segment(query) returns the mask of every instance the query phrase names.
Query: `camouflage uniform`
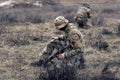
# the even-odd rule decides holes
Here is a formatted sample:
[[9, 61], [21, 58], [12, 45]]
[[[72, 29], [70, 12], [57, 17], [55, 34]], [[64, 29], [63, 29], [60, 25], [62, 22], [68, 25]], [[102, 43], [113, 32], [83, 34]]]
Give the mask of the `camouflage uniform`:
[[87, 26], [91, 27], [92, 26], [88, 21], [88, 19], [90, 19], [92, 15], [91, 13], [91, 9], [89, 4], [84, 3], [81, 7], [80, 6], [77, 12], [77, 13], [74, 18], [76, 22], [78, 25], [78, 27], [82, 27]]
[[80, 53], [83, 53], [84, 51], [83, 39], [83, 35], [81, 33], [73, 23], [69, 23], [65, 26], [69, 27], [67, 29], [66, 27], [65, 34], [64, 36], [60, 36], [58, 39], [66, 41], [68, 41], [68, 43], [71, 43], [69, 44], [73, 47], [73, 51], [72, 49], [67, 55], [67, 53], [65, 54], [66, 58], [69, 57], [71, 57]]
[[[47, 45], [46, 49], [44, 51], [42, 57], [41, 55], [41, 59], [44, 59], [51, 54], [52, 54], [52, 50], [53, 52], [55, 47], [57, 50], [57, 46], [59, 49], [59, 46], [61, 47], [61, 42], [62, 44], [62, 46], [70, 45], [70, 50], [69, 50], [65, 52], [64, 51], [65, 55], [65, 58], [63, 59], [54, 58], [52, 61], [53, 65], [51, 65], [51, 63], [48, 64], [46, 68], [47, 68], [47, 71], [43, 71], [43, 73], [41, 70], [40, 76], [40, 78], [48, 78], [52, 80], [53, 80], [52, 78], [55, 78], [53, 79], [56, 80], [76, 80], [77, 71], [79, 66], [83, 65], [84, 67], [84, 61], [83, 54], [85, 50], [84, 51], [83, 39], [83, 35], [81, 33], [73, 23], [69, 23], [69, 21], [62, 16], [58, 16], [60, 17], [57, 17], [54, 21], [55, 26], [57, 29], [62, 31], [66, 34], [58, 37], [58, 41], [61, 41], [60, 44], [59, 43], [59, 42], [54, 41]], [[48, 74], [48, 75], [45, 74], [49, 73]], [[40, 69], [42, 70], [44, 69]]]
[[[77, 56], [78, 58], [78, 54], [79, 56], [80, 54], [79, 59], [83, 58], [82, 53], [86, 52], [85, 51], [84, 46], [83, 36], [76, 26], [72, 23], [68, 23], [70, 22], [62, 16], [60, 16], [56, 18], [54, 22], [57, 29], [61, 30], [65, 32], [65, 35], [58, 37], [59, 40], [63, 40], [68, 42], [66, 43], [69, 43], [71, 45], [72, 49], [67, 53], [65, 53], [65, 58], [69, 60], [69, 59], [73, 59], [72, 60], [74, 59], [72, 58]], [[73, 64], [74, 62], [77, 63], [75, 61], [72, 61]], [[81, 62], [84, 63], [84, 60]]]
[[57, 29], [62, 31], [66, 34], [64, 35], [62, 35], [58, 36], [58, 41], [56, 42], [54, 41], [47, 45], [46, 49], [44, 50], [42, 55], [41, 58], [43, 60], [48, 56], [52, 54], [52, 52], [56, 47], [56, 49], [60, 48], [59, 46], [61, 45], [66, 46], [70, 44], [71, 48], [72, 49], [68, 51], [70, 52], [66, 52], [65, 55], [65, 59], [68, 59], [68, 62], [70, 58], [72, 58], [77, 55], [83, 55], [81, 54], [85, 52], [84, 45], [83, 36], [82, 34], [78, 29], [75, 24], [71, 23], [69, 23], [69, 21], [62, 16], [60, 16], [58, 17], [54, 20], [55, 26]]

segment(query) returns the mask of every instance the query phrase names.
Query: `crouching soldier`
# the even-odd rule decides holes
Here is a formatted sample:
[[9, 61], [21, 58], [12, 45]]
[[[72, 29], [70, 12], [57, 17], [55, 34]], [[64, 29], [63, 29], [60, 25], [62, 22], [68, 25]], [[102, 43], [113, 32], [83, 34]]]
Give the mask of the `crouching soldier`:
[[[73, 73], [77, 71], [77, 68], [83, 68], [85, 67], [84, 63], [84, 59], [83, 55], [85, 51], [84, 46], [83, 36], [82, 34], [73, 23], [69, 23], [69, 22], [65, 17], [61, 16], [60, 16], [58, 17], [54, 20], [54, 24], [57, 29], [64, 32], [64, 35], [52, 38], [55, 39], [49, 44], [48, 45], [45, 49], [41, 57], [41, 59], [43, 59], [45, 64], [48, 63], [49, 65], [49, 61], [53, 61], [53, 65], [55, 65], [51, 67], [51, 65], [48, 69], [49, 78], [55, 77], [53, 78], [56, 80], [63, 80], [64, 77], [64, 80], [70, 80], [71, 77], [73, 80], [77, 80], [75, 78], [76, 72], [74, 75]], [[56, 40], [64, 42], [63, 43], [62, 45], [58, 43], [60, 45], [58, 48], [57, 43], [53, 41], [56, 41]], [[57, 45], [52, 46], [52, 44], [56, 44]], [[64, 50], [68, 48], [69, 48], [69, 50]], [[59, 76], [62, 75], [64, 76]], [[62, 47], [64, 48], [61, 48]], [[48, 52], [49, 51], [51, 52]], [[67, 72], [69, 73], [66, 73]]]
[[81, 28], [89, 27], [93, 26], [87, 21], [92, 17], [91, 9], [90, 5], [85, 3], [83, 3], [82, 6], [80, 6], [77, 12], [77, 15], [76, 13], [74, 18], [76, 23], [77, 23], [78, 27], [83, 27]]
[[[53, 61], [52, 59], [56, 57], [60, 60], [61, 59], [70, 61], [73, 60], [77, 60], [75, 59], [77, 58], [73, 59], [73, 58], [77, 56], [79, 59], [78, 59], [80, 62], [80, 64], [84, 64], [84, 60], [83, 55], [85, 51], [84, 46], [83, 36], [81, 32], [78, 30], [77, 26], [72, 23], [68, 23], [70, 22], [65, 18], [66, 17], [61, 16], [57, 17], [54, 21], [54, 24], [57, 29], [64, 32], [64, 35], [61, 35], [57, 37], [53, 37], [54, 40], [49, 44], [48, 44], [46, 48], [44, 48], [42, 56], [40, 57], [42, 61], [43, 60], [46, 62], [44, 62], [45, 64], [52, 60]], [[61, 48], [64, 50], [61, 50], [59, 49]], [[59, 50], [60, 50], [58, 54], [58, 52], [56, 52]], [[53, 55], [50, 57], [48, 56]], [[81, 56], [78, 57], [78, 55], [79, 55]], [[76, 61], [75, 62], [74, 64], [76, 64]], [[66, 50], [67, 48], [67, 52]], [[73, 63], [73, 61], [71, 62]], [[47, 59], [49, 60], [46, 60]]]
[[59, 30], [64, 32], [64, 35], [59, 37], [55, 37], [55, 39], [63, 40], [68, 43], [69, 43], [72, 48], [71, 49], [69, 52], [64, 52], [58, 55], [58, 58], [61, 59], [66, 59], [67, 60], [69, 65], [73, 65], [77, 64], [84, 65], [84, 61], [83, 54], [85, 51], [84, 46], [83, 35], [82, 34], [73, 23], [69, 23], [69, 22], [65, 17], [61, 16], [57, 17], [54, 21], [55, 27]]

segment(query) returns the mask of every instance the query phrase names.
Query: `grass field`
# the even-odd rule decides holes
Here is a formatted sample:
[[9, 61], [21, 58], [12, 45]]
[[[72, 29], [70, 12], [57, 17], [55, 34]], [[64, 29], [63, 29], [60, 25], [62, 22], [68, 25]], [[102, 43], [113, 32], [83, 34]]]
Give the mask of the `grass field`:
[[[58, 33], [53, 25], [53, 19], [58, 15], [65, 14], [65, 16], [69, 18], [67, 19], [72, 19], [71, 16], [76, 12], [72, 12], [73, 10], [77, 8], [77, 6], [73, 6], [72, 3], [65, 6], [57, 6], [45, 5], [48, 6], [41, 9], [37, 8], [14, 8], [1, 9], [0, 12], [0, 19], [4, 24], [0, 23], [0, 80], [38, 80], [40, 70], [39, 67], [34, 67], [30, 65], [32, 63], [38, 60], [39, 60], [41, 53], [43, 49], [50, 41], [52, 36], [54, 36], [59, 35], [56, 33]], [[84, 36], [85, 42], [86, 52], [84, 56], [86, 60], [86, 64], [87, 68], [84, 70], [80, 70], [79, 74], [83, 76], [87, 75], [91, 77], [91, 80], [99, 80], [102, 75], [102, 80], [120, 80], [120, 57], [120, 17], [119, 12], [120, 14], [120, 9], [118, 8], [119, 4], [109, 4], [105, 5], [105, 8], [101, 5], [90, 4], [93, 8], [94, 14], [93, 12], [93, 17], [91, 21], [94, 25], [88, 29], [80, 29]], [[107, 64], [110, 64], [108, 65], [106, 70], [104, 70]], [[108, 1], [109, 2], [108, 0], [101, 0], [104, 2]], [[38, 19], [37, 17], [38, 13], [40, 13]], [[3, 17], [3, 15], [8, 15], [7, 17]], [[12, 17], [13, 22], [10, 22]], [[88, 0], [89, 3], [92, 0]], [[41, 10], [45, 10], [42, 13]], [[9, 20], [6, 22], [3, 20]], [[34, 14], [32, 10], [34, 10]], [[59, 10], [56, 9], [58, 8]]]

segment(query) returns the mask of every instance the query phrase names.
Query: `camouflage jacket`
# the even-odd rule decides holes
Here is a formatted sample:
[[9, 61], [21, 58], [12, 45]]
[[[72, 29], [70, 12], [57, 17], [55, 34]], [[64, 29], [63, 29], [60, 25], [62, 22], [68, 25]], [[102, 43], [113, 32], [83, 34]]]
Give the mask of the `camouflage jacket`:
[[66, 59], [67, 57], [71, 57], [78, 54], [83, 53], [84, 53], [85, 49], [84, 51], [84, 47], [83, 36], [81, 33], [73, 23], [68, 23], [67, 28], [65, 31], [65, 35], [59, 37], [59, 39], [62, 39], [69, 42], [69, 43], [73, 48], [70, 52], [65, 54]]
[[89, 9], [85, 7], [81, 6], [81, 8], [80, 6], [77, 12], [77, 14], [81, 14], [83, 16], [81, 17], [87, 18], [91, 18], [92, 16], [91, 9]]

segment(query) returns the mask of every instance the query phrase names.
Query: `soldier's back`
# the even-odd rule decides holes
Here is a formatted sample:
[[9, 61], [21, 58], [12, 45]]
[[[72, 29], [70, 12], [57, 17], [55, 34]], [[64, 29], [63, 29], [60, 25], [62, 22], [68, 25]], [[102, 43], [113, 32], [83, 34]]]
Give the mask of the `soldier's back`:
[[77, 12], [77, 14], [81, 17], [87, 17], [87, 14], [85, 8], [81, 6], [81, 8], [80, 6]]

